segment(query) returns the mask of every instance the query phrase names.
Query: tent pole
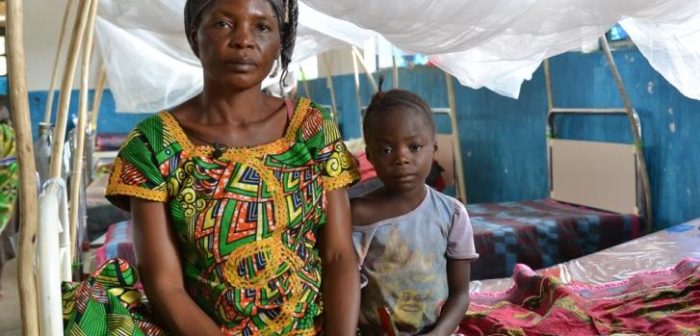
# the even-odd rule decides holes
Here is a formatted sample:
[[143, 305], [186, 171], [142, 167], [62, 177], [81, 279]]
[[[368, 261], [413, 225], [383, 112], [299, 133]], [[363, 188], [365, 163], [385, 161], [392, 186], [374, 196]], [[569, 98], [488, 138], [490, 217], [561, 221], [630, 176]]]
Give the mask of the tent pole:
[[88, 98], [90, 67], [91, 63], [95, 21], [98, 5], [97, 0], [88, 0], [89, 5], [87, 25], [84, 32], [84, 43], [83, 54], [81, 58], [81, 87], [80, 91], [77, 128], [75, 133], [76, 139], [76, 150], [73, 156], [70, 195], [69, 200], [70, 202], [69, 213], [71, 253], [73, 263], [77, 262], [76, 257], [79, 255], [78, 250], [81, 244], [77, 240], [77, 236], [80, 196], [82, 182], [84, 147], [85, 149], [85, 135], [87, 127]]
[[103, 94], [105, 90], [106, 80], [106, 70], [104, 65], [102, 65], [99, 72], [95, 89], [93, 100], [92, 112], [90, 115], [90, 126], [93, 130], [97, 131], [97, 125], [100, 109]]
[[650, 183], [643, 148], [642, 132], [640, 120], [632, 105], [631, 100], [626, 91], [623, 81], [610, 50], [609, 45], [605, 36], [600, 38], [600, 43], [603, 48], [604, 53], [624, 105], [635, 143], [635, 147], [637, 158], [638, 170], [641, 178], [642, 190], [644, 197], [645, 229], [647, 233], [651, 233], [653, 224], [651, 203], [652, 201]]
[[447, 93], [448, 95], [448, 101], [450, 112], [450, 119], [452, 130], [452, 137], [455, 159], [456, 168], [458, 179], [458, 183], [457, 185], [458, 189], [457, 193], [459, 200], [466, 204], [467, 204], [467, 197], [466, 182], [465, 182], [463, 165], [462, 154], [460, 143], [460, 135], [457, 117], [457, 110], [454, 86], [452, 76], [448, 73], [443, 71], [445, 76]]
[[[360, 79], [357, 57], [353, 49], [352, 55], [353, 61], [354, 76], [355, 84], [355, 89], [356, 101], [358, 108], [360, 119], [360, 125], [362, 125], [363, 112], [362, 101], [360, 95]], [[363, 131], [361, 126], [360, 128], [360, 136], [362, 137], [364, 136]]]
[[399, 73], [398, 66], [396, 60], [395, 49], [392, 45], [392, 74], [393, 88], [395, 89], [399, 88]]
[[340, 117], [338, 112], [337, 105], [335, 90], [333, 80], [332, 68], [330, 67], [330, 63], [328, 59], [328, 53], [324, 53], [322, 56], [327, 76], [326, 77], [327, 86], [330, 92], [331, 103], [334, 122], [338, 123]]
[[69, 47], [69, 54], [66, 63], [60, 94], [54, 134], [54, 143], [52, 147], [49, 178], [56, 178], [61, 177], [63, 151], [63, 147], [65, 143], [65, 137], [71, 94], [75, 72], [78, 61], [78, 55], [82, 47], [82, 41], [89, 12], [88, 8], [89, 0], [80, 0], [78, 11], [79, 16], [74, 27]]
[[353, 45], [352, 48], [353, 53], [362, 66], [368, 78], [368, 79], [374, 90], [374, 92], [378, 92], [378, 86], [369, 68], [364, 59], [364, 58], [356, 46]]
[[36, 168], [34, 158], [31, 126], [26, 77], [26, 62], [23, 35], [23, 0], [7, 0], [6, 4], [7, 16], [7, 49], [9, 82], [11, 106], [10, 110], [12, 115], [17, 145], [17, 157], [19, 166], [20, 226], [19, 236], [18, 279], [22, 328], [22, 334], [26, 336], [34, 336], [39, 335], [38, 299], [36, 281], [34, 276], [35, 244], [38, 217]]
[[68, 18], [70, 14], [70, 9], [73, 3], [73, 0], [67, 0], [59, 37], [58, 45], [55, 58], [50, 85], [48, 92], [47, 102], [46, 104], [44, 118], [44, 123], [47, 124], [51, 122], [51, 117], [54, 97], [55, 89], [57, 84], [59, 71], [58, 72], [58, 68], [60, 60], [61, 52], [63, 48], [64, 41]]

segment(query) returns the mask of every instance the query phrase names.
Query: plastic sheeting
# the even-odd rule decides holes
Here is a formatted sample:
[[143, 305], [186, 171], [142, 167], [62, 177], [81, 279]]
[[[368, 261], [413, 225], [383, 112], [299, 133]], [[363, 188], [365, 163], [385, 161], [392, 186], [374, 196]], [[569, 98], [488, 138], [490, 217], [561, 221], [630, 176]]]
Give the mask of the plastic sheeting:
[[[529, 79], [544, 58], [574, 49], [601, 36], [609, 27], [620, 21], [631, 37], [656, 70], [688, 97], [700, 99], [700, 77], [695, 76], [700, 70], [700, 0], [631, 0], [623, 1], [589, 0], [417, 0], [409, 2], [394, 0], [304, 0], [300, 5], [300, 24], [295, 61], [347, 44], [362, 46], [364, 41], [378, 34], [403, 50], [430, 55], [432, 62], [453, 75], [464, 85], [474, 88], [486, 87], [506, 96], [517, 98], [523, 81]], [[183, 101], [201, 90], [201, 70], [185, 39], [182, 16], [183, 0], [162, 0], [146, 1], [128, 0], [114, 1], [102, 0], [100, 4], [100, 17], [96, 23], [100, 50], [106, 61], [109, 84], [117, 102], [117, 111], [153, 112]], [[276, 81], [272, 78], [265, 85]]]
[[[594, 284], [602, 284], [629, 278], [632, 274], [643, 271], [673, 267], [684, 258], [700, 258], [700, 218], [689, 222], [679, 224], [658, 232], [576, 259], [538, 271], [538, 273], [552, 275], [560, 278], [564, 283], [579, 282]], [[511, 278], [472, 281], [470, 285], [470, 292], [487, 292], [502, 291], [511, 287], [514, 282]]]

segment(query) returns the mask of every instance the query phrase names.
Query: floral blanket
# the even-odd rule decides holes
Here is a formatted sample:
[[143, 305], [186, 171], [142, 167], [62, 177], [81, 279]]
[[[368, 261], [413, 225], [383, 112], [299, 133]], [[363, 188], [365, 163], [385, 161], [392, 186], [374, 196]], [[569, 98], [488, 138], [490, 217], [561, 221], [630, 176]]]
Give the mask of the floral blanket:
[[700, 335], [700, 259], [684, 259], [671, 269], [641, 272], [626, 280], [597, 285], [574, 283], [564, 284], [558, 278], [536, 273], [526, 266], [518, 263], [513, 274], [514, 286], [503, 292], [490, 292], [472, 293], [469, 311], [460, 326], [460, 332], [470, 335], [607, 335], [618, 333], [641, 335]]

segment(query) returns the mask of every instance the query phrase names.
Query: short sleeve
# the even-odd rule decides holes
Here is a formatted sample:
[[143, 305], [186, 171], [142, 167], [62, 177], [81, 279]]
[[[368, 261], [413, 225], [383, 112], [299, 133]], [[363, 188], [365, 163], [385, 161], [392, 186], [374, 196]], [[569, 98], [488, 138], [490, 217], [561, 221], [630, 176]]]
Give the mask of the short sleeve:
[[477, 259], [479, 255], [476, 253], [471, 223], [466, 209], [462, 203], [455, 201], [455, 209], [452, 220], [452, 224], [448, 236], [448, 243], [446, 255], [448, 259]]
[[342, 138], [338, 127], [325, 110], [312, 103], [309, 102], [307, 116], [302, 126], [302, 134], [305, 142], [311, 153], [314, 160], [321, 168], [325, 190], [329, 191], [345, 187], [357, 182], [360, 178], [360, 174], [352, 155], [348, 150]]
[[130, 133], [119, 151], [114, 163], [106, 190], [106, 198], [115, 205], [126, 210], [130, 210], [129, 197], [135, 197], [152, 201], [166, 202], [168, 197], [167, 188], [165, 180], [159, 168], [152, 148], [143, 132], [137, 128]]

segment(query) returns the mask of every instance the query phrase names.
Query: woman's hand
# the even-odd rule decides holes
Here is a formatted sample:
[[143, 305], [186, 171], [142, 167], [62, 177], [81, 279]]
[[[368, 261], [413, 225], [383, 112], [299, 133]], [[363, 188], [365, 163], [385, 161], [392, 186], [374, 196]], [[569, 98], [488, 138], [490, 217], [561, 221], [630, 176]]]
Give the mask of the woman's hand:
[[324, 305], [324, 334], [336, 336], [352, 336], [356, 335], [357, 322], [359, 313], [360, 293], [359, 286], [360, 282], [356, 255], [352, 244], [350, 218], [350, 207], [346, 188], [327, 192], [327, 222], [321, 229], [318, 244], [322, 261], [322, 285]]
[[133, 238], [137, 261], [138, 272], [154, 314], [158, 320], [157, 324], [169, 332], [178, 335], [221, 335], [221, 331], [211, 318], [200, 309], [184, 289], [183, 274], [174, 233], [169, 222], [165, 203], [148, 201], [132, 197], [130, 200], [133, 224]]

